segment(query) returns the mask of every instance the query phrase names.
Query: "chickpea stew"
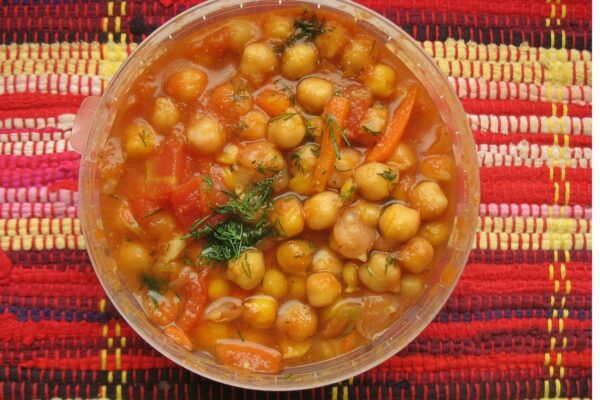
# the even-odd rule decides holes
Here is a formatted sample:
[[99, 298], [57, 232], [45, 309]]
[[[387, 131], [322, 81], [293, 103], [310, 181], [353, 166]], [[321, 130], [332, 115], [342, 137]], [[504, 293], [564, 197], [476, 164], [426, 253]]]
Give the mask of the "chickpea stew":
[[309, 364], [342, 355], [379, 337], [410, 305], [428, 283], [428, 276], [449, 239], [455, 215], [455, 165], [450, 136], [431, 99], [413, 74], [378, 40], [353, 22], [328, 11], [293, 8], [227, 20], [181, 38], [144, 69], [123, 100], [100, 159], [102, 225], [120, 273], [151, 321], [162, 327], [164, 334], [186, 349], [207, 352], [226, 365], [258, 372], [277, 372], [288, 366]]

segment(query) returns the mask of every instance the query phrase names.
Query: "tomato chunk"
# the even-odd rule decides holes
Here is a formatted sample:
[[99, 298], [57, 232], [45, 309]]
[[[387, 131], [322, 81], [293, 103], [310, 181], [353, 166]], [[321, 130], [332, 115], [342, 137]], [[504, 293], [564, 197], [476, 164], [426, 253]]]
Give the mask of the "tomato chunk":
[[183, 175], [184, 163], [184, 152], [183, 143], [178, 140], [174, 139], [168, 141], [159, 147], [158, 152], [146, 161], [146, 191], [148, 198], [162, 202], [168, 201], [173, 188], [180, 183]]
[[208, 269], [203, 267], [199, 272], [193, 271], [186, 267], [185, 271], [182, 269], [182, 275], [184, 275], [182, 286], [179, 291], [183, 296], [183, 305], [176, 319], [176, 325], [185, 332], [189, 332], [202, 318], [208, 297], [207, 285]]
[[215, 347], [215, 354], [218, 359], [225, 364], [257, 372], [279, 372], [282, 368], [282, 356], [280, 352], [276, 350], [263, 345], [252, 342], [233, 339], [223, 339], [218, 341]]
[[373, 97], [369, 90], [361, 86], [354, 85], [347, 87], [344, 91], [344, 97], [348, 98], [350, 102], [350, 111], [346, 126], [348, 139], [353, 143], [359, 143], [363, 145], [369, 145], [374, 142], [375, 138], [369, 134], [362, 128], [361, 123], [369, 107], [373, 101]]

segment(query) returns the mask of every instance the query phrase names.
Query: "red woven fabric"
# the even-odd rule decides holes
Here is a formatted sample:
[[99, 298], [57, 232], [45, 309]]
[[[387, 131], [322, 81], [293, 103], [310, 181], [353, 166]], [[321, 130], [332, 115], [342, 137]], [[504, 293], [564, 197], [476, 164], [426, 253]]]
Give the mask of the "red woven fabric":
[[467, 399], [566, 398], [591, 396], [591, 0], [530, 1], [364, 0], [360, 2], [384, 15], [410, 33], [438, 63], [461, 99], [476, 140], [481, 169], [481, 209], [478, 230], [465, 272], [447, 304], [426, 330], [396, 356], [368, 372], [339, 384], [300, 392], [268, 394], [237, 389], [206, 380], [174, 365], [147, 345], [117, 314], [98, 282], [81, 241], [76, 195], [79, 156], [67, 146], [74, 114], [85, 96], [101, 94], [118, 64], [153, 30], [197, 1], [155, 0], [103, 0], [94, 2], [79, 0], [6, 0], [0, 7], [0, 180], [0, 399], [56, 398], [165, 399]]

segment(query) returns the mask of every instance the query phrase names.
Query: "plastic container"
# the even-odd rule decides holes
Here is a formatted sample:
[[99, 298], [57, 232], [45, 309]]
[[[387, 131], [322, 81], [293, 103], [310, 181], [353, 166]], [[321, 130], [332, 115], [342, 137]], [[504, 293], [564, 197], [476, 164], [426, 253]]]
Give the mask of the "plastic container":
[[[124, 318], [147, 342], [164, 355], [183, 367], [213, 380], [239, 387], [266, 390], [290, 390], [316, 387], [341, 381], [371, 368], [387, 359], [403, 348], [417, 336], [437, 314], [452, 292], [464, 268], [474, 235], [479, 206], [479, 186], [478, 165], [475, 145], [464, 110], [449, 83], [436, 64], [409, 35], [385, 18], [366, 8], [346, 0], [258, 1], [212, 0], [195, 7], [179, 15], [161, 27], [142, 43], [123, 64], [112, 79], [102, 98], [90, 98], [82, 106], [74, 128], [73, 146], [82, 153], [79, 183], [80, 216], [89, 254], [97, 274], [110, 299]], [[447, 247], [436, 265], [427, 286], [411, 307], [383, 334], [368, 345], [333, 359], [309, 365], [287, 368], [277, 374], [262, 374], [236, 370], [218, 363], [209, 354], [188, 351], [172, 342], [150, 321], [120, 278], [103, 234], [99, 203], [99, 174], [97, 161], [98, 155], [108, 135], [117, 111], [118, 101], [143, 69], [165, 50], [165, 44], [183, 34], [201, 28], [204, 24], [242, 14], [298, 5], [309, 5], [332, 10], [349, 15], [387, 45], [421, 82], [437, 105], [442, 118], [452, 134], [457, 168], [457, 208], [453, 231]]]

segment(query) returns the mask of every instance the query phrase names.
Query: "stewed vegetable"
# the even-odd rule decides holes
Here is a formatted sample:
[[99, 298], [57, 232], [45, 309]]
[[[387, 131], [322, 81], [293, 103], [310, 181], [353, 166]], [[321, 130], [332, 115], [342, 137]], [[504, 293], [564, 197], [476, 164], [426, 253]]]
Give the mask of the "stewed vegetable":
[[455, 167], [449, 135], [430, 98], [416, 78], [380, 41], [351, 21], [325, 10], [286, 9], [219, 22], [176, 40], [157, 61], [145, 67], [123, 100], [100, 160], [102, 224], [119, 271], [150, 320], [177, 344], [191, 351], [205, 351], [229, 366], [260, 372], [277, 372], [286, 367], [316, 362], [348, 352], [376, 338], [391, 325], [423, 291], [436, 261], [451, 235], [455, 209]]

